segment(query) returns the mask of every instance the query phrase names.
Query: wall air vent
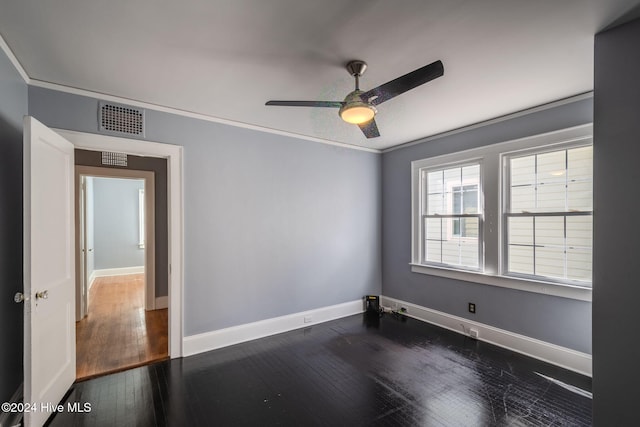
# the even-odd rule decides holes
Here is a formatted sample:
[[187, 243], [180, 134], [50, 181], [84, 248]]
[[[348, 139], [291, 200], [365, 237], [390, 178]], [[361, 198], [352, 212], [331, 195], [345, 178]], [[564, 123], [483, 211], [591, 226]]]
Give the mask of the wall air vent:
[[101, 101], [99, 104], [99, 131], [103, 133], [125, 136], [137, 136], [144, 137], [144, 109], [108, 102]]
[[101, 161], [102, 165], [114, 166], [127, 167], [128, 159], [127, 154], [123, 153], [111, 152], [101, 152], [102, 156]]

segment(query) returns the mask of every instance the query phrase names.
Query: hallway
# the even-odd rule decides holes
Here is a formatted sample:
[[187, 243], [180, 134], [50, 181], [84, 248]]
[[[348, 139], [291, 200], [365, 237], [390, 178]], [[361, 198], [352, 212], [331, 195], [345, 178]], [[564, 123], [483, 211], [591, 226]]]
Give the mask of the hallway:
[[76, 324], [76, 380], [82, 380], [139, 366], [168, 357], [168, 310], [164, 309], [148, 311], [144, 311], [144, 273], [127, 275], [96, 278], [90, 290], [88, 316]]

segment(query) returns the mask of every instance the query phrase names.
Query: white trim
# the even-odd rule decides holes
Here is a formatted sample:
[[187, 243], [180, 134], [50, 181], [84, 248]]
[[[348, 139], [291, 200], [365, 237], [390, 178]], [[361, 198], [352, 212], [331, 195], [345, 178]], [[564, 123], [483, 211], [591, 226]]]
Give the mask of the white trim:
[[167, 158], [168, 181], [169, 237], [169, 353], [171, 358], [183, 357], [183, 300], [184, 278], [183, 264], [184, 256], [184, 244], [183, 235], [184, 231], [183, 218], [184, 209], [183, 188], [183, 147], [174, 145], [115, 137], [111, 136], [85, 133], [74, 131], [53, 129], [74, 144], [76, 148], [98, 151], [116, 151], [136, 155]]
[[7, 56], [14, 67], [18, 72], [23, 80], [26, 84], [30, 84], [31, 80], [25, 70], [16, 57], [13, 52], [4, 39], [0, 33], [0, 49], [2, 49]]
[[591, 377], [592, 373], [592, 356], [588, 354], [491, 326], [481, 323], [386, 296], [381, 296], [381, 306], [390, 308], [403, 307], [407, 308], [407, 316], [445, 328], [464, 335], [470, 336], [472, 328], [478, 332], [478, 340], [499, 346]]
[[411, 263], [411, 272], [449, 278], [469, 282], [512, 289], [561, 297], [590, 302], [592, 301], [592, 288], [582, 287], [563, 284], [512, 277], [486, 274], [483, 273], [429, 266]]
[[98, 269], [94, 270], [92, 274], [94, 278], [125, 275], [134, 274], [140, 274], [144, 273], [145, 265], [141, 266], [123, 267], [118, 268]]
[[291, 132], [250, 124], [203, 114], [137, 100], [82, 89], [39, 80], [32, 79], [28, 82], [31, 86], [54, 90], [61, 92], [113, 102], [134, 106], [196, 119], [247, 129], [299, 139], [351, 149], [381, 154], [381, 150], [344, 143], [329, 140]]
[[145, 248], [145, 222], [146, 218], [145, 211], [145, 189], [143, 188], [138, 190], [138, 195], [139, 225], [138, 223], [139, 229], [139, 241], [138, 246], [141, 250]]
[[587, 99], [593, 98], [594, 94], [592, 91], [587, 92], [537, 106], [476, 123], [440, 133], [413, 141], [401, 144], [381, 150], [382, 154], [404, 148], [425, 143], [427, 142], [484, 127], [531, 114], [553, 108]]
[[168, 301], [168, 296], [161, 296], [155, 298], [155, 308], [156, 310], [160, 309], [164, 309], [168, 308], [168, 304], [169, 300]]
[[87, 293], [88, 292], [89, 292], [91, 288], [92, 287], [96, 277], [95, 274], [95, 270], [93, 270], [89, 276], [88, 281]]
[[317, 324], [364, 312], [363, 300], [358, 300], [316, 309], [240, 325], [204, 333], [185, 337], [184, 342], [184, 355], [188, 356], [240, 343]]

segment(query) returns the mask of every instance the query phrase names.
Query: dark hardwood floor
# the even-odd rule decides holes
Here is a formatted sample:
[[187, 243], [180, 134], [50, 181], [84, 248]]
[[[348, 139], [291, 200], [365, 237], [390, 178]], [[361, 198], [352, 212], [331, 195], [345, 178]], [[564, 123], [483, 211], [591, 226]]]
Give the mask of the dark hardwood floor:
[[88, 316], [76, 323], [76, 379], [85, 379], [118, 371], [164, 359], [168, 357], [168, 322], [167, 309], [145, 311], [144, 298], [144, 273], [96, 278], [90, 290]]
[[591, 379], [495, 346], [467, 338], [459, 334], [412, 319], [386, 315], [380, 319], [357, 315], [189, 357], [162, 362], [78, 383], [72, 387], [64, 403], [90, 404], [90, 411], [82, 413], [61, 412], [49, 420], [51, 426], [185, 426], [276, 425], [293, 426], [334, 425], [355, 426], [591, 426]]

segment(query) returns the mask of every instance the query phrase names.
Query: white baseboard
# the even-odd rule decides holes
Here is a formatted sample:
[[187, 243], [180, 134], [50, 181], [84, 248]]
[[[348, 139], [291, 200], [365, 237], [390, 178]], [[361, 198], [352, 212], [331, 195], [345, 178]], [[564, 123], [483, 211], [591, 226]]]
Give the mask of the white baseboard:
[[155, 300], [155, 309], [163, 309], [168, 308], [168, 296], [162, 296], [160, 297], [156, 297]]
[[144, 266], [135, 266], [131, 267], [114, 268], [94, 270], [93, 274], [94, 278], [111, 276], [115, 276], [133, 274], [137, 274], [144, 273]]
[[358, 300], [321, 308], [250, 323], [190, 336], [184, 338], [183, 355], [188, 356], [252, 340], [332, 320], [364, 312], [363, 300]]
[[478, 340], [487, 342], [576, 372], [592, 377], [592, 359], [591, 355], [536, 339], [467, 319], [424, 307], [411, 303], [385, 296], [381, 296], [381, 306], [386, 307], [398, 307], [403, 306], [407, 308], [407, 316], [433, 324], [468, 336], [471, 328], [478, 331]]
[[88, 287], [87, 291], [89, 291], [93, 285], [96, 278], [95, 269], [94, 272], [93, 270], [89, 276], [88, 281]]

